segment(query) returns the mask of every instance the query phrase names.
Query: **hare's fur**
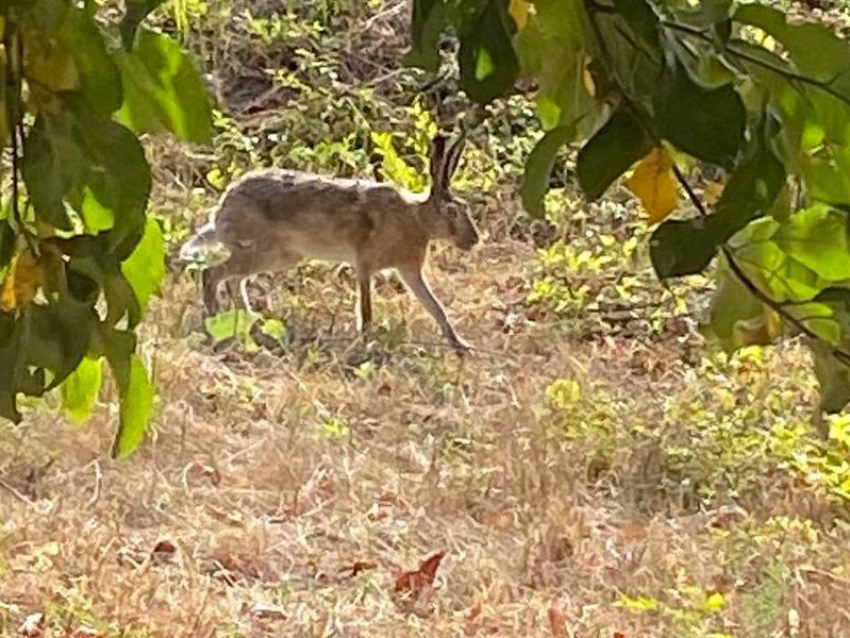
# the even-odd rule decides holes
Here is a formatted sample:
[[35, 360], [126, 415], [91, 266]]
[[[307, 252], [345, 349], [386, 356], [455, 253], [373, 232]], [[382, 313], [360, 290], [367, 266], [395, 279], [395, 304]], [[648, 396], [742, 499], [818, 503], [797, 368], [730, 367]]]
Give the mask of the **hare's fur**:
[[432, 189], [428, 195], [415, 195], [385, 184], [362, 180], [348, 180], [286, 170], [267, 170], [250, 173], [231, 186], [223, 196], [214, 220], [199, 231], [185, 247], [187, 255], [199, 244], [220, 241], [230, 252], [225, 262], [204, 271], [204, 301], [209, 313], [216, 312], [218, 287], [225, 280], [245, 278], [257, 272], [286, 270], [305, 258], [351, 263], [357, 269], [359, 289], [359, 324], [362, 331], [371, 323], [371, 281], [373, 273], [393, 267], [440, 326], [452, 346], [461, 351], [468, 347], [457, 334], [423, 276], [423, 268], [431, 239], [451, 240], [461, 249], [470, 250], [478, 241], [478, 232], [465, 206], [449, 194], [448, 183], [461, 151], [458, 143], [446, 152], [442, 138], [435, 141], [431, 161]]

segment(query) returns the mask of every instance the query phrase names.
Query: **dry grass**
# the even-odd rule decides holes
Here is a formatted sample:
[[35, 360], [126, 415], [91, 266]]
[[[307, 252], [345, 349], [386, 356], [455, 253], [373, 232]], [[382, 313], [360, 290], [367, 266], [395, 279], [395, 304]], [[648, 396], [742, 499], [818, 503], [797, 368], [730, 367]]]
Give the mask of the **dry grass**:
[[[385, 332], [370, 347], [351, 345], [353, 306], [346, 286], [325, 272], [294, 292], [273, 294], [272, 306], [301, 299], [301, 307], [276, 306], [306, 338], [281, 357], [264, 351], [252, 356], [190, 345], [187, 336], [198, 319], [197, 293], [186, 276], [169, 282], [147, 328], [145, 352], [155, 367], [161, 398], [152, 438], [137, 456], [118, 464], [107, 460], [114, 405], [81, 432], [43, 409], [21, 429], [2, 429], [0, 560], [0, 626], [3, 635], [17, 635], [27, 615], [44, 612], [52, 637], [87, 625], [111, 636], [543, 636], [559, 631], [572, 636], [708, 636], [712, 630], [736, 636], [842, 636], [850, 624], [840, 601], [850, 598], [848, 531], [821, 495], [779, 478], [745, 503], [749, 511], [719, 510], [733, 501], [720, 496], [705, 511], [664, 490], [647, 450], [618, 447], [603, 468], [594, 463], [586, 441], [569, 441], [543, 394], [554, 378], [576, 379], [587, 394], [605, 391], [622, 433], [641, 421], [662, 420], [677, 398], [693, 393], [693, 371], [680, 362], [676, 342], [642, 345], [624, 340], [574, 343], [557, 328], [515, 318], [506, 329], [505, 308], [524, 296], [520, 275], [532, 251], [506, 240], [464, 261], [445, 251], [434, 260], [435, 282], [462, 332], [485, 351], [464, 362], [436, 347], [393, 345], [394, 338], [440, 342], [429, 320], [410, 298], [387, 285], [381, 288]], [[432, 590], [411, 603], [393, 595], [394, 577], [439, 549], [448, 552]], [[664, 602], [663, 610], [638, 613], [619, 604], [622, 596], [652, 596]], [[804, 365], [793, 348], [769, 361], [770, 373]], [[724, 609], [702, 621], [705, 598], [715, 591], [725, 595]], [[668, 444], [682, 434], [673, 423], [660, 435]]]

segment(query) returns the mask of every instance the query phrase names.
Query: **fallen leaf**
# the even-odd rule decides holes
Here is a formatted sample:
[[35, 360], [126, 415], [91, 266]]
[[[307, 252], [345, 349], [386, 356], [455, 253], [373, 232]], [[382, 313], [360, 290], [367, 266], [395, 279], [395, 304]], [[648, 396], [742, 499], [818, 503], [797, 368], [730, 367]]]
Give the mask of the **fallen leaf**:
[[275, 605], [269, 605], [258, 603], [250, 608], [249, 613], [254, 619], [271, 620], [285, 620], [287, 617], [283, 608]]
[[170, 540], [164, 539], [166, 540], [160, 540], [154, 547], [151, 554], [156, 558], [162, 559], [170, 557], [177, 553], [177, 548]]
[[622, 632], [617, 631], [616, 633], [615, 631], [612, 637], [613, 638], [626, 638], [626, 634]]
[[394, 591], [397, 593], [402, 593], [414, 598], [418, 597], [423, 591], [432, 586], [435, 579], [437, 570], [446, 553], [445, 551], [440, 551], [427, 559], [421, 564], [418, 570], [401, 574], [396, 581]]
[[678, 186], [673, 169], [673, 161], [666, 147], [660, 146], [653, 150], [640, 162], [627, 182], [628, 189], [640, 199], [648, 215], [650, 223], [656, 224], [662, 221], [676, 209], [679, 197]]
[[467, 614], [464, 620], [463, 627], [464, 634], [467, 636], [473, 636], [479, 633], [480, 625], [478, 621], [482, 611], [482, 604], [479, 599]]
[[566, 618], [564, 613], [558, 608], [554, 606], [551, 606], [548, 611], [548, 619], [552, 635], [559, 637], [566, 635]]

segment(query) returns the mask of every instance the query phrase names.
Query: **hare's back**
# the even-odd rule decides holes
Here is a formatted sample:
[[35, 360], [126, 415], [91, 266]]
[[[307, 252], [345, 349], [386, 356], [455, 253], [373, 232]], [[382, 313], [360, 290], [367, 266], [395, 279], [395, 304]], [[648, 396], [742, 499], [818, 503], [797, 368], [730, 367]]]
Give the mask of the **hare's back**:
[[252, 173], [242, 178], [227, 191], [222, 199], [219, 216], [239, 215], [240, 211], [248, 209], [270, 222], [309, 223], [309, 218], [320, 217], [337, 218], [363, 215], [364, 211], [375, 208], [404, 207], [408, 198], [396, 189], [388, 185], [366, 180], [343, 179], [296, 171], [271, 169], [265, 171]]
[[295, 254], [350, 262], [355, 247], [369, 241], [371, 236], [386, 225], [387, 217], [400, 218], [396, 213], [409, 207], [408, 197], [390, 186], [370, 181], [335, 178], [295, 171], [269, 170], [249, 174], [233, 185], [223, 197], [216, 219], [216, 234], [228, 244], [243, 243], [251, 239], [271, 241]]

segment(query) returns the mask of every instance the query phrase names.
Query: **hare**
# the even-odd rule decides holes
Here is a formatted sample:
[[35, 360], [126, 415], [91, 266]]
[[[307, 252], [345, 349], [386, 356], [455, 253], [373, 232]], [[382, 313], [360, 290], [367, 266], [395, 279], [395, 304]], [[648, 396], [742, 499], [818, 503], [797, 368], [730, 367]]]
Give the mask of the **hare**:
[[448, 148], [444, 137], [438, 136], [432, 143], [430, 162], [431, 191], [424, 195], [417, 195], [389, 185], [370, 181], [333, 178], [295, 171], [270, 169], [250, 173], [228, 188], [213, 219], [182, 247], [181, 257], [188, 260], [201, 246], [217, 242], [229, 249], [229, 258], [223, 263], [205, 270], [202, 277], [204, 302], [208, 313], [216, 312], [218, 287], [224, 281], [240, 279], [244, 305], [249, 306], [244, 286], [246, 276], [265, 271], [281, 271], [306, 258], [351, 263], [356, 269], [359, 288], [358, 328], [363, 333], [372, 321], [371, 288], [372, 274], [392, 267], [440, 326], [450, 345], [462, 354], [470, 348], [458, 335], [424, 277], [423, 268], [431, 239], [452, 240], [461, 250], [470, 250], [479, 242], [479, 234], [466, 204], [452, 195], [449, 184], [459, 162], [463, 146], [462, 138]]

